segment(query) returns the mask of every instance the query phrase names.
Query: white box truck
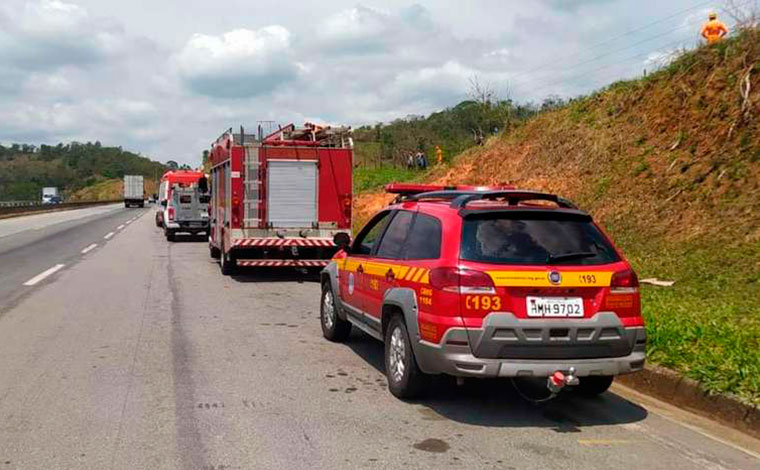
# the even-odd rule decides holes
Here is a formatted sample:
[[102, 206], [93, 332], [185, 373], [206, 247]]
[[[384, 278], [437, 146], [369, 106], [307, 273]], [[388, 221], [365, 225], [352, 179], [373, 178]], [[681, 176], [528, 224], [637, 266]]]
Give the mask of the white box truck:
[[144, 207], [144, 179], [142, 175], [124, 175], [124, 201], [125, 207], [129, 207], [133, 206]]
[[42, 204], [57, 204], [61, 202], [61, 199], [59, 191], [57, 187], [42, 187]]

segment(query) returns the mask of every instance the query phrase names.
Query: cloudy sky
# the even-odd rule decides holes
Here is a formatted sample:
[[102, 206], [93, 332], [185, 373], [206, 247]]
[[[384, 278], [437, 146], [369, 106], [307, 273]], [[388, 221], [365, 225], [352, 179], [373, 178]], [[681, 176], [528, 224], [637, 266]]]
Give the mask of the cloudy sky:
[[56, 143], [60, 141], [101, 141], [107, 145], [119, 145], [162, 161], [170, 159], [196, 164], [203, 149], [226, 128], [242, 124], [253, 130], [259, 120], [302, 123], [306, 120], [358, 126], [441, 109], [465, 99], [472, 76], [517, 101], [540, 101], [549, 95], [571, 96], [584, 93], [621, 78], [634, 76], [663, 62], [674, 49], [695, 45], [699, 26], [709, 9], [719, 7], [722, 1], [684, 0], [362, 0], [290, 1], [254, 0], [1, 0], [0, 5], [0, 142]]

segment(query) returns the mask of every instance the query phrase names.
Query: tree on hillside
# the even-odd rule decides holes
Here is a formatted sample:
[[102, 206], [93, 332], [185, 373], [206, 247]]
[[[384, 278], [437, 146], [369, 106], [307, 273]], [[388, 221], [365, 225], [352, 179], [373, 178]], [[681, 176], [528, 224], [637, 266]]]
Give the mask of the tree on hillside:
[[173, 171], [179, 169], [179, 165], [176, 161], [170, 160], [166, 162], [166, 165], [169, 169]]
[[97, 183], [105, 179], [121, 178], [126, 174], [137, 174], [152, 178], [157, 173], [162, 173], [165, 169], [164, 165], [137, 154], [123, 150], [121, 147], [104, 147], [99, 141], [83, 143], [73, 142], [67, 144], [47, 145], [14, 144], [7, 148], [0, 145], [0, 199], [37, 199], [42, 186], [56, 186], [69, 193]]
[[745, 0], [725, 0], [722, 9], [734, 22], [737, 29], [745, 29], [757, 27], [760, 21], [760, 12], [755, 2], [748, 2]]

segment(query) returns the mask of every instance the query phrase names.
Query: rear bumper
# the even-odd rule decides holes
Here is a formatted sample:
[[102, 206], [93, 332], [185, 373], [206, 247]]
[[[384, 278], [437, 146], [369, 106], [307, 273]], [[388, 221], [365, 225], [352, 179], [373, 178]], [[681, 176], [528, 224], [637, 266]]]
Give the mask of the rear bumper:
[[566, 371], [573, 367], [577, 376], [603, 375], [612, 376], [630, 373], [643, 369], [645, 361], [646, 333], [643, 327], [623, 328], [616, 316], [610, 312], [598, 314], [595, 318], [580, 321], [554, 320], [541, 321], [516, 319], [510, 314], [500, 313], [486, 319], [482, 328], [475, 329], [453, 328], [447, 330], [439, 345], [419, 340], [415, 345], [415, 355], [421, 369], [426, 373], [476, 377], [546, 377], [558, 370]]
[[278, 238], [256, 238], [232, 239], [230, 249], [239, 266], [254, 267], [326, 267], [338, 249], [331, 239], [317, 238]]
[[175, 222], [166, 222], [166, 228], [173, 231], [178, 232], [198, 233], [199, 232], [208, 232], [209, 228], [208, 222], [203, 223], [197, 226], [198, 222], [185, 222], [181, 221], [179, 222], [173, 221]]
[[237, 260], [237, 265], [243, 267], [290, 267], [313, 268], [322, 268], [327, 266], [331, 260], [282, 259], [262, 259], [258, 260], [254, 259], [255, 260]]
[[645, 352], [634, 352], [624, 357], [589, 359], [537, 360], [489, 359], [476, 358], [469, 351], [469, 347], [463, 346], [449, 347], [420, 342], [415, 351], [417, 360], [420, 367], [425, 373], [434, 374], [445, 374], [464, 377], [548, 377], [558, 370], [567, 372], [572, 366], [576, 371], [575, 375], [580, 377], [596, 375], [611, 376], [620, 375], [635, 372], [643, 369], [645, 361]]

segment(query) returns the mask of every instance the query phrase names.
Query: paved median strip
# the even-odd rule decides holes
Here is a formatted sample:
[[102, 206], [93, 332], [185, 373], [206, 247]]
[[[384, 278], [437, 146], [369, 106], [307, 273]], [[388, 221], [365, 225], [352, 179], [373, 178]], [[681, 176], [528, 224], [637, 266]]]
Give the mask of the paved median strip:
[[83, 254], [85, 254], [91, 251], [97, 247], [97, 245], [98, 244], [94, 243], [85, 248], [80, 252]]
[[23, 284], [25, 286], [33, 286], [61, 269], [66, 265], [63, 264], [58, 264], [45, 271], [30, 279]]
[[110, 232], [104, 236], [104, 239], [108, 240], [109, 239], [116, 233], [114, 232]]

